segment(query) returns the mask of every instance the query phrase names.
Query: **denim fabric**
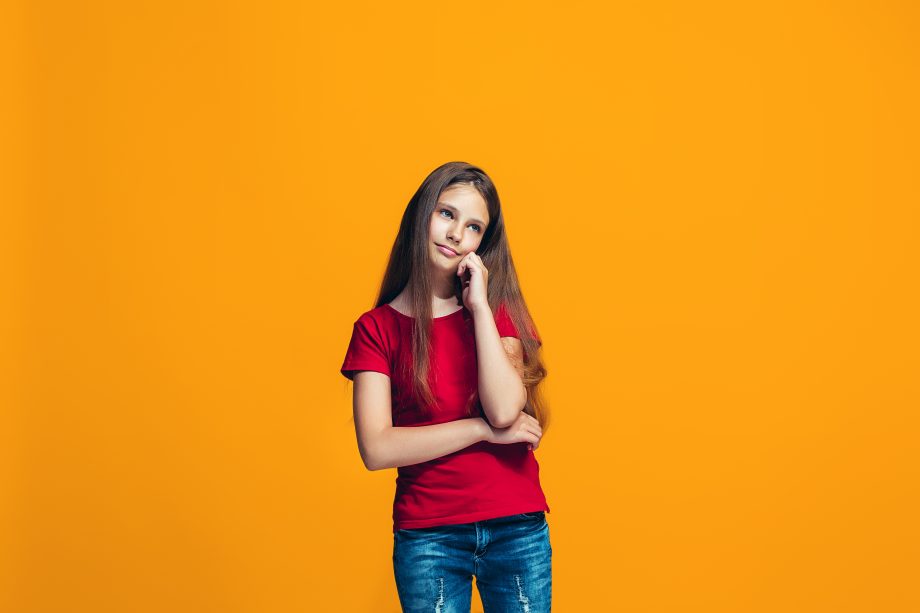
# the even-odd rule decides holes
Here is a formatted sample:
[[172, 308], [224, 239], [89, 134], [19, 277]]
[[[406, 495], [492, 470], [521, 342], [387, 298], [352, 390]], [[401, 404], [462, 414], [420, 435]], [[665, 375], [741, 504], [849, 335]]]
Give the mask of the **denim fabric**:
[[475, 577], [485, 613], [549, 613], [551, 609], [551, 565], [552, 549], [549, 537], [549, 527], [544, 510], [467, 523], [416, 529], [399, 529], [394, 534], [393, 565], [399, 599], [404, 613], [469, 613], [471, 609], [472, 577]]

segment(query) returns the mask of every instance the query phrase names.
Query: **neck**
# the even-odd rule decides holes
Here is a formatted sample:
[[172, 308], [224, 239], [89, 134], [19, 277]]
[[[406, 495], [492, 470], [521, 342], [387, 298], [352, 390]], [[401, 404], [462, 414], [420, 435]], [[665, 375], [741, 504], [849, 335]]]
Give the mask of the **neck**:
[[454, 307], [456, 304], [456, 299], [454, 289], [455, 282], [452, 276], [442, 274], [431, 274], [430, 283], [432, 294], [432, 301], [433, 305], [450, 302]]

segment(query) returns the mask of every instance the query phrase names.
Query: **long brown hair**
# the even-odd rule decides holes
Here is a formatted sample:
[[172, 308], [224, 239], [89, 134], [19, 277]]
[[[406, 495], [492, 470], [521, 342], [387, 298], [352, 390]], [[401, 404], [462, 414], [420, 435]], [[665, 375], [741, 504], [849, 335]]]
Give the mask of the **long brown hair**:
[[[375, 307], [391, 302], [408, 286], [408, 299], [414, 318], [412, 340], [412, 393], [424, 410], [434, 411], [435, 401], [428, 382], [430, 341], [432, 314], [428, 261], [430, 248], [429, 223], [441, 192], [461, 183], [476, 188], [487, 204], [490, 221], [477, 252], [488, 272], [488, 302], [493, 314], [502, 306], [519, 332], [524, 351], [524, 361], [522, 381], [527, 391], [527, 403], [524, 410], [538, 420], [544, 432], [548, 425], [549, 410], [538, 389], [547, 372], [539, 353], [538, 332], [524, 300], [509, 248], [497, 189], [488, 175], [480, 168], [465, 162], [454, 161], [441, 165], [427, 176], [410, 200], [403, 214], [399, 230], [393, 245]], [[475, 390], [466, 405], [470, 415], [478, 394]], [[458, 303], [462, 305], [460, 280], [457, 276], [455, 287]]]

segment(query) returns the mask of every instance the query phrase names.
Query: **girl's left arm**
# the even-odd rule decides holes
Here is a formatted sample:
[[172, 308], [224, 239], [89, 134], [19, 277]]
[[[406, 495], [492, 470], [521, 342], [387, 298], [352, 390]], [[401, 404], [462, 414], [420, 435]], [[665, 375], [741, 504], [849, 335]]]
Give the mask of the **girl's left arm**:
[[478, 365], [478, 388], [480, 401], [491, 426], [498, 428], [504, 428], [512, 425], [526, 405], [527, 399], [527, 391], [518, 372], [507, 353], [499, 335], [493, 314], [488, 304], [472, 309]]

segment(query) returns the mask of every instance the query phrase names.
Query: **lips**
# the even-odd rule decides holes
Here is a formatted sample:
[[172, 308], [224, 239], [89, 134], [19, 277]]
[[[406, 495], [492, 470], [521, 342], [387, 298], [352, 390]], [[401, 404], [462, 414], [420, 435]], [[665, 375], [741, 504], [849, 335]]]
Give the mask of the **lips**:
[[454, 256], [459, 255], [456, 251], [448, 247], [436, 243], [440, 250], [446, 254]]

